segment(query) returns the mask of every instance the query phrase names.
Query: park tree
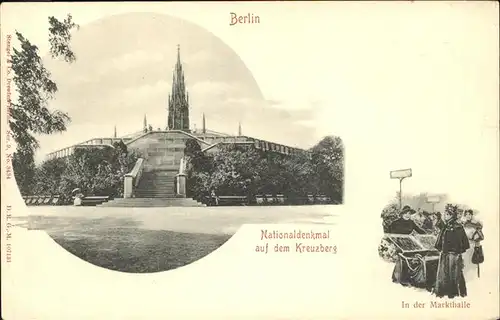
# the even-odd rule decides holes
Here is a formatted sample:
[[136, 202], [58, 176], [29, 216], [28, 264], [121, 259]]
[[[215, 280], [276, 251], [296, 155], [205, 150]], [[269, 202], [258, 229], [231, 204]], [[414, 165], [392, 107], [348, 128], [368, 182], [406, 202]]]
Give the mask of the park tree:
[[72, 190], [78, 187], [86, 194], [92, 192], [93, 180], [97, 173], [98, 162], [93, 159], [97, 158], [92, 156], [86, 149], [76, 149], [72, 155], [67, 158], [67, 166], [61, 178], [60, 191], [63, 194], [70, 194]]
[[333, 200], [333, 201], [341, 203], [343, 202], [344, 168], [344, 148], [341, 138], [334, 136], [328, 136], [324, 138], [310, 150], [312, 153], [312, 162], [318, 182], [319, 189]]
[[135, 151], [129, 150], [124, 153], [122, 148], [116, 146], [113, 148], [102, 148], [95, 149], [81, 148], [77, 148], [71, 156], [67, 159], [67, 163], [65, 169], [60, 178], [60, 182], [58, 190], [60, 194], [68, 194], [75, 188], [80, 188], [83, 194], [88, 195], [103, 195], [115, 197], [123, 195], [123, 183], [124, 175], [132, 170], [139, 156]]
[[[39, 145], [35, 135], [48, 134], [65, 131], [70, 118], [67, 114], [58, 110], [54, 110], [49, 107], [49, 102], [58, 90], [57, 85], [51, 78], [50, 72], [45, 68], [37, 46], [33, 44], [19, 32], [15, 31], [19, 44], [13, 48], [13, 53], [9, 62], [13, 73], [13, 81], [17, 95], [17, 99], [11, 102], [9, 124], [11, 134], [17, 146], [12, 158], [14, 173], [21, 193], [30, 193], [32, 184], [35, 174], [35, 166], [34, 159], [36, 151]], [[64, 20], [60, 21], [53, 17], [49, 17], [49, 32], [50, 54], [53, 59], [63, 59], [70, 64], [77, 58], [70, 48], [71, 34], [72, 30], [79, 27], [72, 21], [72, 17], [69, 13]]]
[[[326, 137], [310, 150], [286, 155], [274, 152], [263, 151], [252, 148], [229, 144], [219, 146], [217, 151], [210, 155], [205, 154], [192, 142], [186, 142], [185, 156], [190, 157], [192, 165], [188, 167], [188, 188], [190, 195], [195, 197], [205, 195], [213, 190], [220, 195], [245, 195], [250, 199], [259, 194], [284, 195], [292, 202], [298, 201], [308, 194], [317, 194], [322, 193], [328, 196], [336, 203], [342, 202], [344, 177], [343, 172], [344, 168], [343, 145], [341, 140], [336, 137]], [[201, 162], [205, 165], [195, 165]]]
[[283, 164], [282, 176], [284, 181], [284, 185], [283, 189], [286, 196], [291, 199], [304, 196], [308, 194], [316, 194], [319, 192], [317, 180], [311, 160], [307, 153], [300, 152], [295, 154], [290, 155], [284, 159]]
[[204, 154], [199, 143], [196, 139], [191, 138], [186, 141], [184, 151], [184, 157], [187, 162], [186, 169], [187, 179], [186, 192], [188, 196], [196, 198], [203, 196], [206, 192], [203, 188], [206, 179], [205, 175], [209, 174], [212, 170], [212, 160], [209, 155]]
[[184, 151], [184, 156], [188, 163], [188, 173], [191, 171], [210, 171], [210, 160], [208, 156], [204, 153], [202, 151], [201, 147], [199, 143], [196, 139], [191, 138], [186, 141]]
[[195, 139], [191, 138], [185, 141], [184, 155], [188, 157], [196, 157], [201, 151], [201, 147], [197, 140]]
[[260, 190], [262, 185], [265, 162], [260, 153], [253, 149], [247, 149], [239, 148], [233, 145], [222, 146], [213, 156], [207, 156], [211, 164], [208, 170], [203, 170], [195, 171], [193, 175], [196, 179], [196, 183], [199, 185], [198, 190], [202, 193], [206, 193], [214, 189], [218, 194], [229, 195], [247, 195], [251, 196]]
[[259, 184], [259, 188], [258, 192], [262, 194], [271, 194], [273, 195], [282, 194], [287, 182], [287, 178], [284, 174], [285, 168], [284, 156], [273, 152], [262, 153], [263, 159], [263, 163], [259, 171], [262, 178]]
[[65, 171], [67, 166], [67, 160], [60, 158], [53, 159], [47, 160], [40, 164], [36, 169], [34, 175], [34, 181], [32, 190], [34, 194], [41, 195], [50, 195], [58, 191], [61, 183], [61, 178]]

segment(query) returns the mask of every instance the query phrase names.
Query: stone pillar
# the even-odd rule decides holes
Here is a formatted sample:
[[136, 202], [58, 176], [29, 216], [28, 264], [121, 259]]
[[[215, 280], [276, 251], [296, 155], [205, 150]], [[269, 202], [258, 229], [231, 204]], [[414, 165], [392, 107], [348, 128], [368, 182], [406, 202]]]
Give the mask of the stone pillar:
[[183, 197], [187, 196], [186, 195], [186, 175], [182, 173], [176, 175], [177, 185], [177, 195]]
[[127, 174], [124, 178], [124, 193], [123, 197], [126, 198], [132, 198], [133, 194], [133, 179], [132, 175]]

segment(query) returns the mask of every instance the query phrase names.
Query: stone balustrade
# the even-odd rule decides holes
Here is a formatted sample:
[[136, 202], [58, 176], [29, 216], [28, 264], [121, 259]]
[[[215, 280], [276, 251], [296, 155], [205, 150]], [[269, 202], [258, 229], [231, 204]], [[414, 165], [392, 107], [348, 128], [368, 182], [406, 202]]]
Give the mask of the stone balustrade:
[[[209, 147], [219, 143], [225, 144], [238, 143], [248, 143], [253, 144], [256, 149], [284, 154], [294, 154], [300, 152], [304, 152], [304, 150], [246, 136], [219, 136], [211, 134], [196, 133], [192, 134], [177, 130], [169, 131], [151, 131], [135, 137], [119, 138], [97, 138], [88, 140], [76, 145], [59, 150], [48, 154], [47, 158], [50, 159], [66, 157], [72, 155], [76, 146], [112, 146], [114, 142], [124, 141], [130, 148], [147, 150], [151, 152], [151, 156], [158, 156], [162, 153], [183, 153], [186, 140], [190, 138], [194, 138], [200, 142], [202, 149], [210, 149]], [[176, 159], [177, 163], [179, 159]]]
[[84, 147], [88, 146], [93, 147], [113, 147], [113, 143], [122, 141], [126, 143], [132, 138], [94, 138], [96, 139], [91, 139], [75, 145], [68, 147], [52, 152], [47, 155], [46, 159], [49, 160], [60, 158], [64, 158], [72, 155], [75, 149], [79, 147]]
[[73, 154], [76, 147], [72, 146], [47, 154], [47, 160], [50, 160], [60, 158], [64, 158], [69, 156]]
[[130, 198], [134, 197], [134, 189], [138, 186], [144, 167], [144, 160], [143, 158], [139, 158], [134, 166], [134, 167], [131, 172], [126, 174], [124, 178], [124, 198]]
[[[267, 141], [244, 136], [224, 137], [215, 137], [211, 136], [209, 137], [200, 137], [205, 141], [210, 143], [212, 147], [216, 144], [232, 144], [230, 143], [239, 144], [252, 144], [257, 149], [265, 151], [269, 151], [287, 155], [291, 154], [295, 154], [301, 152], [307, 152], [307, 151], [297, 148], [290, 147], [285, 145], [275, 143]], [[203, 149], [206, 150], [212, 150], [211, 146]]]
[[128, 142], [126, 141], [131, 140], [131, 138], [95, 138], [83, 142], [77, 145], [113, 145], [113, 143], [122, 141], [124, 142]]
[[185, 158], [181, 158], [180, 162], [179, 171], [179, 172], [176, 176], [176, 192], [177, 196], [181, 197], [185, 197], [186, 195], [186, 162]]

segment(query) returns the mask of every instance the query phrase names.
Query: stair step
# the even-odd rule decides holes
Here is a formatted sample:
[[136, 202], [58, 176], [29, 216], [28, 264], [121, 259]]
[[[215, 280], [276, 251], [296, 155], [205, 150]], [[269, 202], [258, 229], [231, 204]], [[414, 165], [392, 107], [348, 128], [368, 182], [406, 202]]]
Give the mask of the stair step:
[[136, 195], [141, 195], [141, 197], [147, 198], [148, 193], [149, 194], [154, 195], [170, 195], [175, 196], [175, 192], [171, 192], [157, 191], [144, 191], [140, 192], [135, 192]]
[[154, 186], [156, 185], [147, 185], [145, 186], [140, 186], [135, 189], [138, 190], [150, 190], [159, 189], [164, 190], [169, 189], [173, 189], [175, 188], [174, 185]]
[[175, 196], [175, 192], [171, 192], [155, 191], [144, 191], [140, 192], [135, 192], [136, 195], [143, 195], [140, 197], [147, 198], [147, 195], [168, 195]]
[[155, 187], [158, 188], [174, 188], [174, 184], [157, 185], [153, 184], [147, 184], [143, 186], [140, 185], [138, 188], [139, 189], [146, 188], [150, 189]]
[[168, 195], [153, 195], [150, 194], [146, 195], [138, 195], [142, 198], [143, 197], [147, 197], [149, 199], [161, 199], [170, 198], [174, 198], [174, 196]]
[[164, 197], [158, 198], [132, 198], [122, 201], [114, 201], [114, 203], [137, 203], [144, 202], [142, 203], [153, 202], [180, 202], [178, 201], [185, 202], [197, 202], [195, 201], [189, 201], [185, 199], [187, 198], [180, 198], [170, 197], [168, 198]]
[[160, 181], [156, 180], [144, 181], [141, 180], [140, 184], [151, 184], [168, 185], [173, 185], [175, 180], [169, 181]]
[[136, 197], [139, 198], [175, 198], [175, 195], [173, 194], [137, 194]]
[[136, 194], [136, 197], [139, 198], [175, 198], [175, 195], [173, 194]]
[[170, 207], [168, 206], [175, 207], [175, 206], [182, 207], [205, 207], [206, 205], [202, 204], [191, 198], [125, 198], [118, 198], [111, 201], [102, 204], [99, 206], [108, 207]]
[[[111, 205], [118, 204], [170, 204], [176, 203], [185, 204], [197, 204], [199, 203], [195, 201], [189, 202], [167, 201], [164, 200], [166, 199], [159, 198], [157, 199], [150, 199], [147, 201], [132, 201], [112, 202], [108, 202], [107, 204]], [[171, 199], [174, 200], [176, 199]]]
[[198, 202], [194, 200], [189, 198], [128, 198], [120, 201], [114, 200], [115, 201], [110, 201], [107, 203], [136, 203], [145, 202], [143, 203], [150, 202], [189, 202], [196, 203]]
[[[190, 205], [197, 205], [199, 202], [186, 202], [187, 200], [181, 203], [178, 199], [186, 199], [176, 197], [175, 186], [176, 175], [178, 174], [179, 163], [175, 163], [173, 167], [172, 163], [165, 163], [161, 165], [147, 164], [143, 173], [138, 186], [134, 193], [136, 198], [126, 199], [122, 199], [117, 202], [113, 202], [110, 206], [131, 206], [135, 205], [148, 206], [153, 202], [155, 206]], [[164, 202], [172, 198], [174, 202], [166, 202]]]
[[150, 188], [159, 187], [172, 187], [172, 189], [175, 185], [174, 183], [164, 184], [157, 184], [149, 183], [145, 183], [143, 184], [139, 184], [139, 188], [142, 187]]
[[136, 198], [146, 198], [149, 196], [147, 195], [156, 196], [170, 196], [174, 197], [175, 196], [175, 192], [156, 192], [146, 191], [142, 192], [135, 192]]

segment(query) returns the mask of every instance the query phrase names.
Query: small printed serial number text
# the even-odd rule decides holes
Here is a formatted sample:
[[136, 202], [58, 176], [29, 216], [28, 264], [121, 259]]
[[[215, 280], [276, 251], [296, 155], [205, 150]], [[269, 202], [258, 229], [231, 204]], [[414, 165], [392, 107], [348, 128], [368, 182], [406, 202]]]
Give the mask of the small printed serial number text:
[[11, 218], [12, 220], [12, 215], [11, 210], [12, 212], [12, 208], [9, 204], [6, 207], [6, 221], [5, 228], [6, 226], [5, 239], [5, 244], [6, 262], [9, 263], [12, 261], [12, 246], [10, 242], [12, 238], [11, 229], [12, 225], [10, 222]]

